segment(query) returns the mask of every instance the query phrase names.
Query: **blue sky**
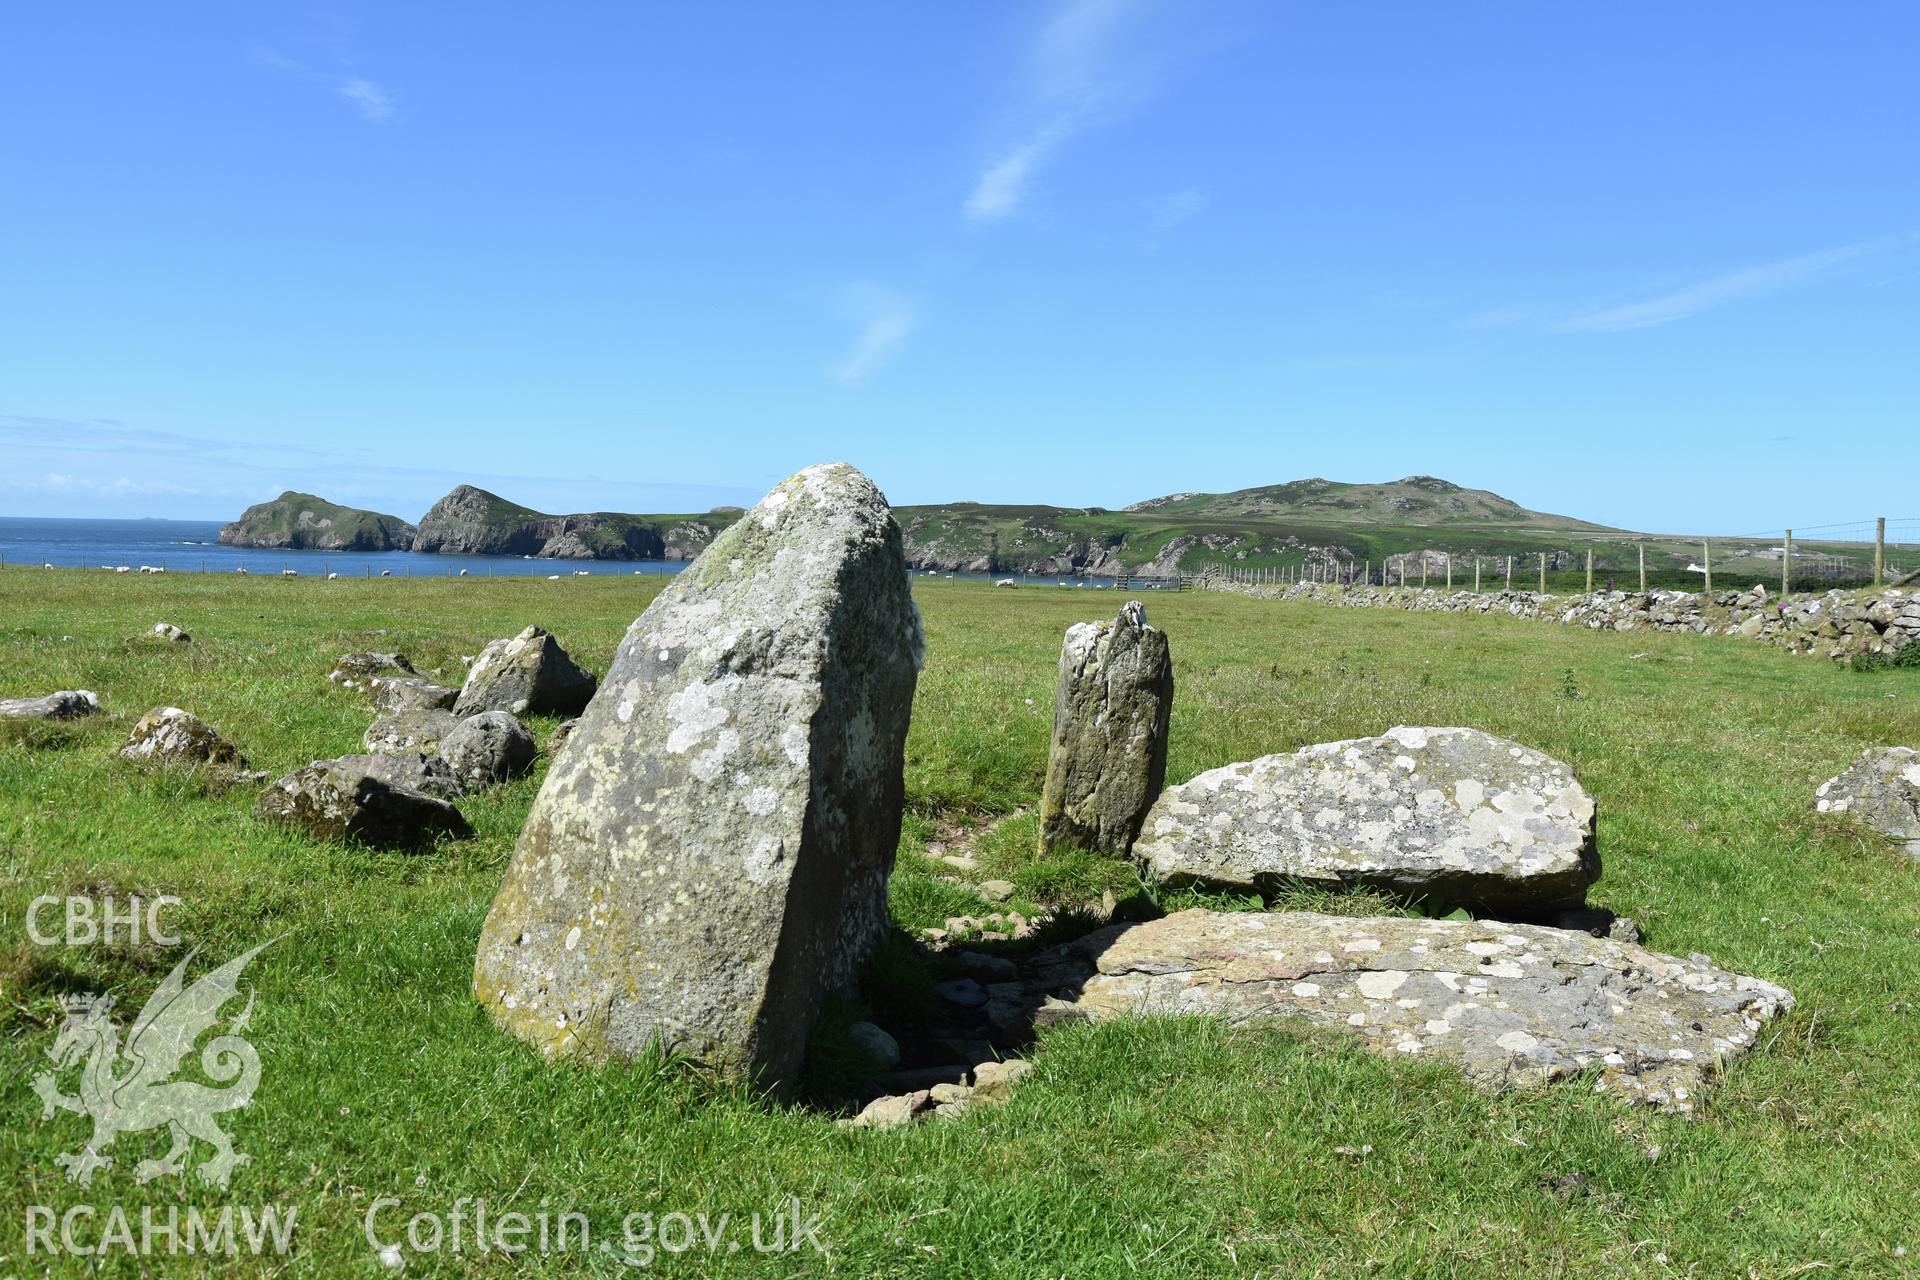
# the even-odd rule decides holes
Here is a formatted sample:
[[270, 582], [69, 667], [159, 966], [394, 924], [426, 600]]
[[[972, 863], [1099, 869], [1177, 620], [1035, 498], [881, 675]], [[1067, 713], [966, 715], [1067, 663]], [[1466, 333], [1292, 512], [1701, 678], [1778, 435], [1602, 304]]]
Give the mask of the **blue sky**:
[[1070, 0], [1040, 4], [13, 5], [0, 31], [0, 514], [228, 516], [289, 486], [411, 517], [466, 480], [540, 508], [682, 511], [747, 500], [810, 461], [853, 460], [901, 503], [963, 499], [1115, 505], [1174, 490], [1223, 490], [1316, 475], [1357, 481], [1432, 473], [1548, 509], [1638, 529], [1736, 533], [1916, 511], [1920, 453], [1920, 8], [1910, 4], [1244, 4], [1199, 0]]

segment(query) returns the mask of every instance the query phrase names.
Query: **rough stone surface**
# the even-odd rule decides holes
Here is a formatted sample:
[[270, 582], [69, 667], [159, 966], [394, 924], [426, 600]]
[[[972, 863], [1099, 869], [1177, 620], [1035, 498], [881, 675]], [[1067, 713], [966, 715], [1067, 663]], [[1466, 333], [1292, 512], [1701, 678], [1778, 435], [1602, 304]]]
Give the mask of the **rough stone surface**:
[[152, 709], [137, 721], [128, 740], [115, 754], [122, 759], [139, 762], [172, 762], [246, 769], [247, 762], [237, 749], [197, 716], [176, 707], [165, 706]]
[[496, 709], [514, 714], [543, 713], [578, 715], [595, 693], [596, 677], [576, 665], [550, 633], [531, 625], [513, 638], [489, 642], [477, 657], [454, 704], [455, 713], [464, 717]]
[[363, 744], [368, 751], [380, 754], [396, 754], [410, 752], [435, 753], [446, 736], [461, 724], [461, 718], [450, 712], [428, 709], [392, 712], [377, 718], [363, 735]]
[[1079, 623], [1067, 629], [1059, 664], [1051, 742], [1040, 812], [1040, 843], [1043, 851], [1069, 844], [1121, 854], [1128, 852], [1164, 782], [1168, 723], [1173, 700], [1173, 670], [1166, 634], [1147, 624], [1144, 606], [1130, 600], [1113, 621]]
[[338, 757], [332, 763], [344, 768], [356, 769], [393, 785], [406, 787], [448, 800], [458, 799], [467, 790], [446, 760], [440, 756], [415, 751], [395, 754], [357, 754]]
[[545, 779], [483, 931], [476, 959], [475, 993], [502, 1027], [553, 1055], [631, 1057], [659, 1042], [724, 1074], [788, 1084], [798, 1075], [808, 1029], [826, 996], [850, 991], [887, 925], [886, 890], [903, 808], [903, 748], [922, 645], [896, 526], [880, 492], [852, 466], [811, 466], [777, 487], [670, 584], [629, 629], [607, 677]]
[[0, 719], [68, 720], [99, 714], [102, 708], [96, 694], [87, 690], [71, 690], [58, 692], [38, 697], [0, 700]]
[[328, 677], [333, 683], [356, 687], [374, 677], [392, 675], [410, 676], [416, 674], [409, 660], [403, 654], [393, 653], [358, 652], [343, 655], [336, 663]]
[[488, 711], [468, 717], [441, 739], [438, 750], [462, 785], [470, 791], [517, 777], [531, 769], [537, 750], [535, 738], [515, 717], [503, 711]]
[[850, 1024], [847, 1028], [848, 1039], [874, 1060], [880, 1070], [888, 1071], [898, 1066], [901, 1060], [901, 1049], [894, 1037], [874, 1023], [861, 1021]]
[[1724, 1062], [1752, 1049], [1766, 1022], [1793, 1006], [1791, 994], [1774, 984], [1584, 933], [1493, 921], [1334, 917], [1311, 913], [1221, 913], [1195, 909], [1145, 924], [1113, 926], [1073, 944], [1094, 970], [1041, 1010], [1042, 1023], [1151, 1014], [1206, 1014], [1247, 1022], [1295, 1018], [1346, 1031], [1379, 1053], [1445, 1059], [1482, 1086], [1536, 1086], [1585, 1070], [1596, 1089], [1667, 1109], [1688, 1112]]
[[421, 844], [440, 834], [470, 835], [468, 824], [452, 803], [408, 786], [391, 783], [352, 763], [352, 756], [336, 760], [317, 761], [278, 780], [261, 794], [254, 809], [260, 819], [295, 827], [322, 839], [356, 839], [373, 845], [406, 846]]
[[557, 753], [565, 743], [579, 723], [578, 717], [564, 721], [555, 727], [550, 736], [547, 749], [550, 754]]
[[390, 676], [372, 678], [368, 683], [368, 691], [375, 706], [385, 711], [400, 711], [414, 709], [451, 709], [460, 691], [420, 677]]
[[1851, 768], [1818, 787], [1815, 806], [1819, 813], [1845, 814], [1894, 839], [1905, 843], [1906, 851], [1920, 858], [1920, 751], [1898, 746], [1869, 750]]
[[1367, 884], [1478, 908], [1536, 910], [1578, 906], [1600, 869], [1593, 838], [1593, 802], [1565, 765], [1543, 754], [1473, 729], [1398, 727], [1379, 737], [1328, 743], [1212, 770], [1164, 793], [1153, 807], [1133, 852], [1149, 874], [1172, 887], [1193, 884], [1265, 891], [1281, 879]]

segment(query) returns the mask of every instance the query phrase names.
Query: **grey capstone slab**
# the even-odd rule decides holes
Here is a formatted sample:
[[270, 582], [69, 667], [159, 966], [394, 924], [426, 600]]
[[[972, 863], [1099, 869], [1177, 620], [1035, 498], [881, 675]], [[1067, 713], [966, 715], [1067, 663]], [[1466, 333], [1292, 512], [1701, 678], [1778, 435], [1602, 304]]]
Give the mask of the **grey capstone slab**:
[[779, 485], [677, 577], [630, 627], [605, 680], [550, 766], [480, 938], [473, 991], [501, 1027], [554, 1056], [631, 1058], [656, 1046], [680, 1051], [720, 1075], [789, 1085], [797, 1075], [811, 1024], [827, 995], [850, 992], [887, 925], [886, 887], [901, 822], [903, 749], [922, 646], [897, 527], [881, 493], [851, 465], [812, 466]]
[[1594, 803], [1563, 762], [1473, 729], [1398, 727], [1379, 737], [1329, 743], [1211, 770], [1163, 793], [1150, 812], [1133, 853], [1147, 874], [1167, 885], [1267, 891], [1288, 878], [1330, 884], [1366, 884], [1479, 909], [1537, 911], [1578, 906], [1600, 869], [1593, 834]]
[[1335, 917], [1310, 912], [1230, 913], [1195, 909], [1144, 924], [1110, 927], [1070, 945], [1092, 972], [1066, 986], [1039, 1011], [1039, 1023], [1169, 1014], [1215, 1015], [1241, 1022], [1299, 1020], [1344, 1031], [1372, 1050], [1393, 1056], [1447, 1061], [1482, 1086], [1533, 1086], [1581, 1075], [1597, 1090], [1674, 1111], [1690, 1111], [1726, 1063], [1753, 1049], [1768, 1021], [1793, 1007], [1792, 995], [1773, 983], [1575, 931], [1492, 921]]

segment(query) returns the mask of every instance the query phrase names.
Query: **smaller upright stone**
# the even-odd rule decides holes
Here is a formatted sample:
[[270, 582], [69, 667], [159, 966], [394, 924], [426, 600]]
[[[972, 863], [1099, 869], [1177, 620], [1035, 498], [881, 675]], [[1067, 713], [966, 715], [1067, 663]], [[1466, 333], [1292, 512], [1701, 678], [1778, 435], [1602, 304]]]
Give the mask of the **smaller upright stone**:
[[597, 678], [577, 665], [548, 631], [531, 625], [516, 637], [489, 642], [478, 656], [454, 705], [454, 713], [464, 718], [489, 710], [502, 710], [515, 715], [549, 713], [574, 716], [582, 712], [596, 690]]
[[143, 763], [160, 761], [221, 766], [243, 771], [248, 763], [238, 751], [200, 718], [177, 707], [163, 706], [149, 711], [136, 723], [128, 740], [115, 754], [122, 759]]
[[1903, 841], [1907, 852], [1920, 859], [1920, 751], [1898, 746], [1866, 751], [1851, 768], [1821, 785], [1816, 794], [1816, 811], [1823, 813], [1846, 814], [1895, 840]]
[[1175, 684], [1166, 634], [1147, 624], [1143, 605], [1130, 600], [1113, 621], [1078, 623], [1068, 629], [1060, 658], [1052, 737], [1040, 814], [1040, 841], [1043, 851], [1069, 844], [1121, 854], [1128, 852], [1164, 782], [1168, 726]]

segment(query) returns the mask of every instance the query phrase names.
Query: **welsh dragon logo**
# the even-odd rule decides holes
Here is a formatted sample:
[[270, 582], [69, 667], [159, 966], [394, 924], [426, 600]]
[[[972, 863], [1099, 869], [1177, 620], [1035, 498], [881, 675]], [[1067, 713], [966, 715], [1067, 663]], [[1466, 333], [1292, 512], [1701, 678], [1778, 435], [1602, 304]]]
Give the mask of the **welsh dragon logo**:
[[[38, 1073], [32, 1086], [43, 1102], [42, 1121], [52, 1118], [57, 1108], [88, 1116], [94, 1131], [81, 1150], [57, 1157], [71, 1182], [88, 1186], [95, 1170], [112, 1165], [105, 1151], [122, 1134], [167, 1127], [172, 1144], [163, 1157], [139, 1161], [134, 1172], [139, 1183], [185, 1171], [195, 1137], [216, 1149], [195, 1171], [202, 1181], [225, 1189], [234, 1169], [251, 1158], [236, 1151], [216, 1121], [217, 1114], [248, 1106], [260, 1078], [257, 1051], [240, 1035], [248, 1027], [254, 998], [201, 1050], [200, 1065], [207, 1077], [223, 1087], [173, 1079], [200, 1038], [218, 1022], [222, 1005], [237, 997], [239, 979], [246, 965], [271, 942], [256, 947], [186, 987], [182, 978], [197, 949], [182, 960], [153, 993], [133, 1023], [123, 1049], [110, 995], [68, 998], [66, 1020], [48, 1053], [55, 1070]], [[80, 1063], [78, 1096], [59, 1093], [58, 1074]]]

